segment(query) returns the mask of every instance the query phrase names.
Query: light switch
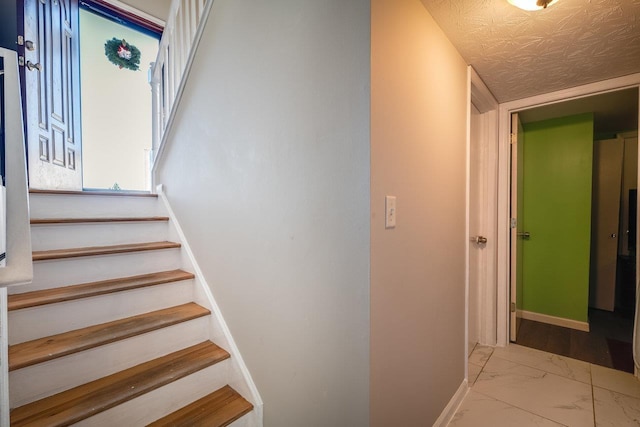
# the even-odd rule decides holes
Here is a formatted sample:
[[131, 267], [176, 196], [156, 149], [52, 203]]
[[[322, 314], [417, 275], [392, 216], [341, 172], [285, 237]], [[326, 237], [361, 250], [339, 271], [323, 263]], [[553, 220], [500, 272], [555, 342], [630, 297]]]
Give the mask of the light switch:
[[386, 210], [385, 215], [385, 228], [394, 228], [396, 225], [396, 196], [386, 196], [385, 199]]

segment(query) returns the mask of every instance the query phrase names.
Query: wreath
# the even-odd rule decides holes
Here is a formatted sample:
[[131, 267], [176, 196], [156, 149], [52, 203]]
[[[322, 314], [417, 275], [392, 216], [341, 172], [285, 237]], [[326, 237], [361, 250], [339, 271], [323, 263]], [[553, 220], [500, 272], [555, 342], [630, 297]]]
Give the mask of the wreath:
[[123, 39], [117, 39], [115, 37], [105, 43], [105, 54], [109, 61], [120, 68], [120, 69], [125, 68], [135, 71], [139, 70], [140, 58], [140, 50], [133, 45], [129, 44]]

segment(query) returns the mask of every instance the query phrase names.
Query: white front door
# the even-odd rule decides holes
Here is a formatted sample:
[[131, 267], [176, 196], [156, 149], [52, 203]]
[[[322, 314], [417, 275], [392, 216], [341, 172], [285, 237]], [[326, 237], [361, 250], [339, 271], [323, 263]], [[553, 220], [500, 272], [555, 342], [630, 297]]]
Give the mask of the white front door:
[[78, 33], [78, 0], [25, 0], [25, 70], [27, 125], [29, 184], [31, 188], [82, 190], [82, 157], [80, 123], [79, 50]]

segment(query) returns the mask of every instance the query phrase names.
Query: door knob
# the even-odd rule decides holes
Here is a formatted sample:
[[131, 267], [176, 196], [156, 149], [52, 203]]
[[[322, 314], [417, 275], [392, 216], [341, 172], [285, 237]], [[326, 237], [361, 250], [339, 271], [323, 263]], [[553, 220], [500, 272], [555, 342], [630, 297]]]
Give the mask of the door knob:
[[30, 61], [27, 61], [26, 65], [29, 70], [32, 71], [35, 69], [39, 71], [43, 70], [42, 69], [42, 65], [39, 63], [38, 63], [35, 64]]
[[34, 51], [36, 49], [36, 45], [33, 41], [29, 40], [26, 40], [28, 41], [25, 41], [25, 48], [30, 51]]
[[612, 233], [610, 236], [610, 238], [616, 238], [617, 236], [617, 234], [616, 233]]
[[477, 244], [486, 244], [488, 240], [487, 239], [486, 237], [482, 236], [476, 236], [471, 238], [471, 241]]
[[529, 240], [531, 236], [529, 232], [518, 232], [517, 235], [518, 237], [522, 237], [524, 239]]

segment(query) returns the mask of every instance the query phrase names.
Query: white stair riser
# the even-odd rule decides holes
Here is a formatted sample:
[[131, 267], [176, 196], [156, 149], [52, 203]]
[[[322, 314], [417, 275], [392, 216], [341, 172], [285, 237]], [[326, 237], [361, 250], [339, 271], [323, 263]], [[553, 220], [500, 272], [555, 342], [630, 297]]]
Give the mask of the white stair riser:
[[173, 412], [190, 403], [201, 398], [226, 385], [227, 371], [227, 360], [194, 373], [108, 410], [75, 424], [76, 427], [102, 427], [125, 426], [143, 426]]
[[162, 204], [154, 197], [125, 197], [103, 196], [54, 195], [30, 194], [30, 212], [31, 218], [70, 218], [93, 217], [134, 216], [156, 216], [163, 215]]
[[[18, 370], [10, 373], [10, 389], [11, 407], [17, 407], [94, 380], [209, 339], [225, 348], [228, 340], [215, 315], [200, 318]], [[195, 300], [211, 305], [205, 292], [195, 289], [202, 284], [190, 280], [94, 297], [16, 311], [10, 314], [10, 339], [13, 344], [159, 309]], [[240, 364], [233, 360], [226, 360], [75, 424], [79, 426], [142, 426], [166, 415], [228, 384], [244, 395], [252, 392], [244, 382]], [[191, 270], [192, 262], [184, 248], [34, 262], [34, 283], [9, 289], [9, 294], [20, 293], [183, 268]], [[167, 240], [178, 241], [181, 235], [171, 223], [136, 222], [132, 223], [93, 223], [32, 226], [33, 250], [42, 250]], [[168, 211], [160, 199], [153, 198], [32, 194], [31, 199], [31, 218], [92, 218], [166, 216]], [[231, 425], [238, 427], [259, 426], [263, 423], [255, 410]]]
[[132, 243], [140, 243], [167, 240], [168, 232], [168, 226], [166, 222], [149, 221], [150, 222], [104, 223], [62, 224], [56, 225], [32, 225], [31, 229], [32, 239], [32, 249], [36, 251], [94, 246], [101, 246]]
[[113, 279], [181, 268], [180, 249], [174, 249], [156, 250], [109, 255], [72, 258], [65, 259], [33, 262], [34, 278], [31, 284], [9, 288], [9, 294], [20, 293], [103, 280]]
[[10, 388], [11, 408], [16, 407], [80, 385], [196, 344], [208, 340], [208, 323], [205, 317], [154, 331], [57, 359], [10, 372]]
[[237, 420], [228, 425], [228, 427], [253, 427], [261, 425], [255, 419], [255, 410], [254, 410], [243, 416]]
[[9, 312], [9, 341], [10, 345], [116, 320], [178, 305], [193, 301], [193, 284], [191, 280], [152, 286], [123, 292], [119, 292], [43, 306], [23, 309]]

